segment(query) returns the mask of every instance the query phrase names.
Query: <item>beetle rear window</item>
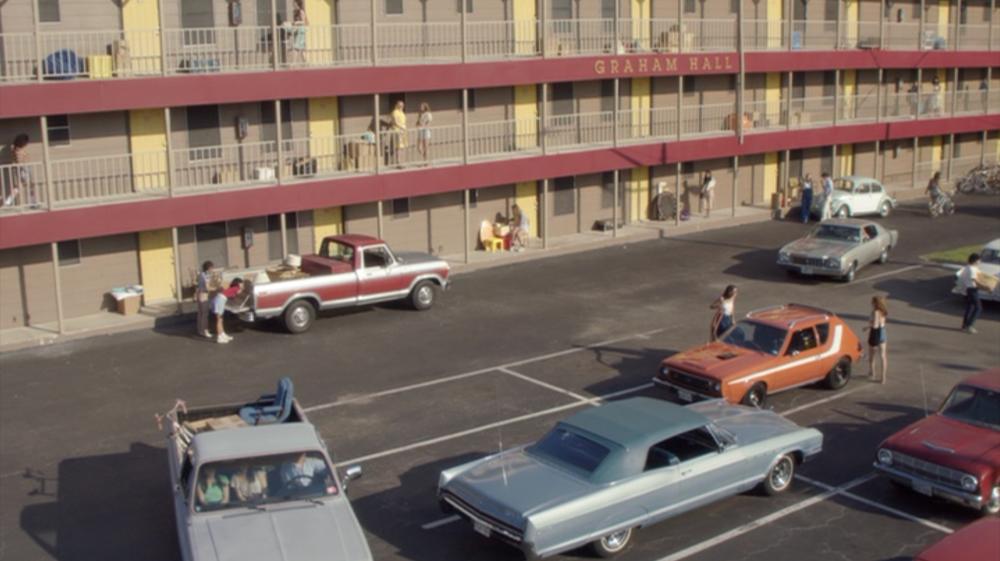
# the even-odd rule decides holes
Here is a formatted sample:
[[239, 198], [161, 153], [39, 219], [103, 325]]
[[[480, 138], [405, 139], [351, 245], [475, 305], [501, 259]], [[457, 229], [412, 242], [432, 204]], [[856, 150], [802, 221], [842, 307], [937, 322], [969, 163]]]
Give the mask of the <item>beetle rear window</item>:
[[597, 469], [610, 452], [608, 448], [590, 439], [561, 427], [556, 427], [534, 445], [526, 449], [529, 454], [556, 462], [589, 475]]

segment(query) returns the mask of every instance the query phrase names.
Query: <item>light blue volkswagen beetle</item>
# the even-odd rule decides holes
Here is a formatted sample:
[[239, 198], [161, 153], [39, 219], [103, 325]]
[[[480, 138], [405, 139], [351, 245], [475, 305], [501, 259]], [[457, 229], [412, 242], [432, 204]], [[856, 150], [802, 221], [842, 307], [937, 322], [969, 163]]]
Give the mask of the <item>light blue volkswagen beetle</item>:
[[775, 413], [713, 400], [685, 406], [640, 396], [584, 410], [558, 423], [548, 434], [534, 444], [510, 450], [443, 471], [440, 476], [438, 494], [443, 509], [469, 521], [478, 534], [505, 542], [522, 550], [529, 559], [551, 556], [589, 544], [601, 557], [609, 557], [626, 550], [636, 529], [758, 486], [767, 494], [776, 494], [789, 489], [797, 465], [821, 452], [823, 437], [818, 430], [798, 426]]

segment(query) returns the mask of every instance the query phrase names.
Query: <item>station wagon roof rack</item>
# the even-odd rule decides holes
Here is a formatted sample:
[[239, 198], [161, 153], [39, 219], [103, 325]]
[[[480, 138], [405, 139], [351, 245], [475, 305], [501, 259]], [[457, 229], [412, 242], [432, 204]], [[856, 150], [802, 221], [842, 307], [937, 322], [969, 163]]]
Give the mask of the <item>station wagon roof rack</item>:
[[783, 309], [794, 306], [795, 307], [815, 312], [806, 316], [793, 319], [789, 324], [789, 328], [793, 328], [798, 322], [819, 318], [826, 319], [832, 316], [834, 312], [818, 307], [809, 305], [793, 303], [774, 305], [754, 310], [747, 313], [746, 318], [751, 319], [763, 313]]

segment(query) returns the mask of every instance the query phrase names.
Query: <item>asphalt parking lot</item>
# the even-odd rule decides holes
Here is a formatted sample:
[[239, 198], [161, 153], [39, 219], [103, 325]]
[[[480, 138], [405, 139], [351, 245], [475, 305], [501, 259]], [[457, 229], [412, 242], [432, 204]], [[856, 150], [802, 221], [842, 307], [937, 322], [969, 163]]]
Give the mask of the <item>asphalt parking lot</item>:
[[[807, 387], [773, 396], [767, 405], [800, 425], [814, 426], [824, 434], [824, 452], [801, 469], [795, 486], [782, 496], [739, 495], [642, 530], [622, 559], [631, 561], [728, 560], [902, 560], [977, 517], [973, 512], [904, 492], [872, 474], [873, 455], [880, 440], [935, 408], [958, 379], [1000, 363], [1000, 307], [988, 304], [974, 336], [959, 332], [962, 299], [950, 295], [953, 272], [920, 262], [919, 255], [1000, 237], [1000, 199], [959, 198], [959, 214], [931, 221], [918, 206], [905, 206], [882, 222], [900, 231], [900, 245], [886, 264], [865, 267], [852, 284], [788, 276], [773, 265], [777, 247], [806, 232], [794, 222], [773, 222], [628, 245], [461, 275], [432, 311], [419, 313], [390, 305], [326, 317], [305, 335], [291, 336], [272, 329], [242, 330], [227, 347], [195, 338], [189, 325], [92, 339], [0, 355], [0, 558], [16, 560], [178, 560], [164, 444], [152, 417], [182, 398], [195, 405], [247, 400], [271, 390], [279, 376], [293, 376], [297, 395], [341, 466], [360, 463], [366, 474], [350, 486], [352, 502], [377, 560], [459, 561], [520, 559], [517, 551], [477, 536], [467, 524], [439, 512], [434, 491], [441, 469], [538, 438], [558, 419], [603, 401], [641, 395], [668, 398], [649, 383], [661, 358], [707, 340], [710, 301], [729, 283], [740, 286], [737, 313], [791, 300], [833, 309], [860, 335], [874, 293], [889, 296], [889, 382], [885, 386], [866, 381], [867, 364], [855, 365], [855, 378], [839, 392]], [[590, 558], [581, 550], [558, 559]]]

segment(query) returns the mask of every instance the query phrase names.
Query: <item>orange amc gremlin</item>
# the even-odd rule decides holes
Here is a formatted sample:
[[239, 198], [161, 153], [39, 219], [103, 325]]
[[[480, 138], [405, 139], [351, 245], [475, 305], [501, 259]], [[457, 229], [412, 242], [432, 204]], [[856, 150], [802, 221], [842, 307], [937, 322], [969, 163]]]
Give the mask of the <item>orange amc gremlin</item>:
[[852, 364], [862, 356], [861, 342], [845, 322], [829, 310], [798, 304], [787, 304], [754, 311], [738, 322], [717, 341], [670, 356], [663, 361], [653, 381], [674, 391], [682, 402], [724, 397], [728, 402], [763, 407], [768, 395], [821, 381], [830, 389], [840, 389], [849, 381]]

